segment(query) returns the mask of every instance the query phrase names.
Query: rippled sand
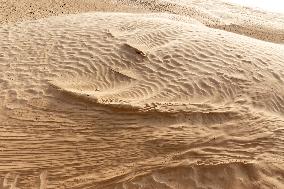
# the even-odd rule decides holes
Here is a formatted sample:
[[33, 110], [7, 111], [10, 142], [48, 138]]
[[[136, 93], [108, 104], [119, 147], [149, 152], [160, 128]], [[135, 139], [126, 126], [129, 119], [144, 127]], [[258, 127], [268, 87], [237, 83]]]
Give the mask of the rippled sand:
[[[12, 3], [18, 12], [10, 15], [9, 3], [4, 4], [0, 28], [0, 162], [0, 171], [4, 188], [45, 188], [146, 189], [241, 189], [284, 188], [284, 16], [280, 14], [262, 12], [217, 1], [202, 0], [186, 1], [155, 0], [149, 1], [83, 1], [76, 6], [76, 1], [60, 1], [52, 7], [40, 1], [25, 1], [25, 3]], [[31, 3], [31, 9], [36, 3], [54, 10], [46, 15], [43, 9], [33, 9], [36, 13], [34, 17], [27, 16], [25, 7]], [[63, 15], [48, 17], [63, 12], [56, 8], [65, 2]], [[100, 11], [83, 13], [92, 10]]]

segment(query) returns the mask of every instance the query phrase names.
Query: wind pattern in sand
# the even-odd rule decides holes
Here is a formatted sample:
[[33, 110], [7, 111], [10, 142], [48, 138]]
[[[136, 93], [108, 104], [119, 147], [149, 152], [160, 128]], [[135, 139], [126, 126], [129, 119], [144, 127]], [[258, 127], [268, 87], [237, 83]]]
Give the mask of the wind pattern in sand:
[[[92, 12], [57, 16], [40, 19], [0, 25], [0, 142], [0, 172], [3, 179], [3, 188], [23, 188], [114, 189], [154, 189], [208, 189], [234, 189], [273, 188], [280, 189], [284, 187], [284, 21], [284, 15], [273, 13], [266, 13], [231, 5], [220, 1], [166, 1], [113, 1], [110, 7], [119, 6], [123, 7], [124, 12]], [[133, 8], [141, 13], [132, 13]]]

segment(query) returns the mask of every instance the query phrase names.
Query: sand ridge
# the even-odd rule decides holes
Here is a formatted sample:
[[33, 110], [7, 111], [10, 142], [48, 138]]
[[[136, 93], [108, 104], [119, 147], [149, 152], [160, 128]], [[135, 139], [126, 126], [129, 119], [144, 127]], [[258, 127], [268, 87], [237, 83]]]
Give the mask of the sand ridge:
[[127, 0], [119, 0], [115, 1], [126, 5], [130, 4], [135, 7], [139, 7], [144, 10], [152, 12], [163, 12], [175, 14], [180, 15], [184, 15], [195, 19], [210, 27], [249, 36], [255, 38], [263, 40], [268, 41], [279, 43], [283, 43], [284, 37], [284, 25], [283, 21], [284, 19], [283, 14], [277, 13], [269, 13], [245, 7], [230, 4], [226, 2], [221, 1], [207, 0], [151, 0], [147, 1]]
[[122, 0], [107, 0], [95, 1], [83, 0], [79, 1], [69, 0], [41, 0], [37, 1], [31, 0], [24, 0], [18, 1], [12, 0], [8, 1], [2, 0], [0, 7], [0, 23], [11, 23], [19, 21], [37, 19], [52, 16], [76, 13], [93, 11], [120, 12], [131, 12], [135, 13], [148, 12], [158, 12], [171, 13], [177, 15], [184, 15], [196, 19], [209, 27], [245, 35], [259, 39], [279, 43], [283, 43], [284, 39], [284, 15], [279, 13], [265, 12], [245, 7], [230, 4], [222, 1], [206, 0]]
[[[166, 14], [164, 9], [157, 13], [166, 1], [153, 1], [151, 10], [143, 3], [136, 5], [117, 1], [128, 11], [131, 6], [143, 8], [142, 13], [95, 12], [65, 15], [0, 25], [0, 69], [1, 67], [0, 94], [1, 145], [0, 168], [1, 176], [10, 173], [8, 181], [19, 175], [15, 186], [22, 188], [174, 188], [253, 188], [283, 188], [284, 182], [283, 135], [284, 115], [284, 47], [281, 43], [281, 19], [275, 21], [274, 25], [268, 26], [277, 32], [280, 27], [279, 37], [273, 38], [270, 32], [266, 33], [270, 37], [260, 41], [258, 36], [242, 35], [209, 26], [205, 21], [212, 22], [211, 16], [203, 17], [199, 14], [187, 15], [175, 13], [182, 5], [177, 2], [176, 9], [169, 5], [171, 12]], [[197, 10], [213, 4], [200, 4], [206, 1], [193, 1]], [[217, 19], [227, 20], [229, 13]], [[266, 19], [278, 16], [267, 13]], [[255, 15], [264, 14], [248, 9]], [[215, 3], [224, 6], [224, 11], [229, 4]], [[234, 10], [246, 11], [233, 6]], [[186, 10], [189, 4], [184, 4]]]

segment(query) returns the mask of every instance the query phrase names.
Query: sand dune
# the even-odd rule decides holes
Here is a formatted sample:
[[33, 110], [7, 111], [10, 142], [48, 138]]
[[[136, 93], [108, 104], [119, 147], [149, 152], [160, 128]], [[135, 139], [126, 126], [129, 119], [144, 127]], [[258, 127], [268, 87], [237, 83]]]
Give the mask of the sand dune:
[[[114, 1], [106, 6], [101, 2], [86, 10], [77, 7], [76, 11], [82, 12], [98, 8], [100, 4], [107, 12], [92, 12], [57, 16], [39, 19], [50, 15], [40, 14], [34, 20], [12, 23], [20, 20], [20, 14], [12, 16], [9, 23], [0, 26], [0, 65], [1, 71], [0, 90], [0, 136], [1, 141], [0, 172], [4, 178], [3, 186], [15, 186], [19, 188], [144, 188], [172, 189], [193, 188], [230, 188], [234, 189], [271, 188], [284, 188], [284, 163], [283, 154], [284, 137], [284, 77], [283, 14], [266, 13], [218, 2], [200, 0], [188, 2], [180, 1]], [[121, 10], [125, 12], [110, 12]]]
[[[115, 2], [119, 2], [126, 5], [130, 4], [135, 7], [139, 7], [143, 10], [153, 12], [163, 12], [170, 13], [187, 16], [196, 19], [204, 24], [209, 27], [223, 30], [249, 36], [255, 38], [263, 40], [268, 41], [279, 43], [283, 43], [284, 39], [284, 24], [283, 22], [284, 18], [283, 14], [269, 13], [244, 7], [232, 5], [228, 3], [222, 1], [208, 0], [150, 0], [146, 1], [128, 0], [118, 0]], [[131, 8], [125, 10], [131, 11]]]

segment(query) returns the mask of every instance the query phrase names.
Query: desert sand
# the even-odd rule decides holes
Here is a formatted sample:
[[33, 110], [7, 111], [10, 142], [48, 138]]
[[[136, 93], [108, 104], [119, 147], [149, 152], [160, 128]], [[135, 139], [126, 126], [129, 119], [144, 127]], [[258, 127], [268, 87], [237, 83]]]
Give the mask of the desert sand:
[[267, 189], [284, 189], [284, 14], [266, 12], [214, 0], [166, 0], [130, 1], [60, 0], [55, 1], [35, 0], [6, 1], [0, 0], [0, 7], [0, 155], [0, 188], [15, 189], [45, 189], [49, 188], [84, 189]]

